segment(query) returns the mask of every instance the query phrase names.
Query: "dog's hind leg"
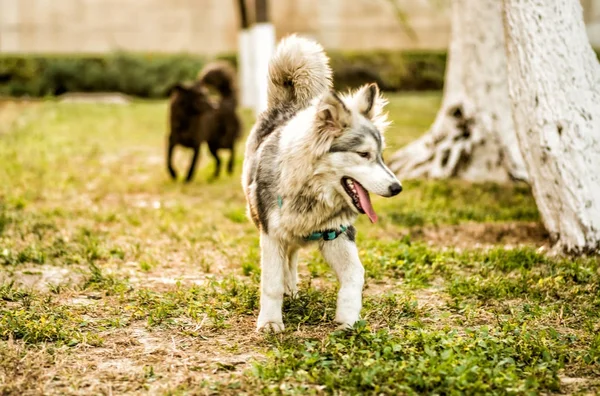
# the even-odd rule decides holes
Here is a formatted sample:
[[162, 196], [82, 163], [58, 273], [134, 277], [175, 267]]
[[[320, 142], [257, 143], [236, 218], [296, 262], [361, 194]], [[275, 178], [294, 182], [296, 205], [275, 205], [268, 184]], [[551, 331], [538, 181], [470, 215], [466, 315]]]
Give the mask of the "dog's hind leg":
[[177, 178], [177, 174], [173, 166], [173, 156], [175, 145], [174, 143], [169, 142], [169, 144], [167, 152], [167, 165], [169, 173], [172, 179], [174, 180]]
[[297, 249], [292, 249], [294, 250], [288, 251], [287, 258], [287, 262], [284, 268], [284, 293], [292, 297], [293, 298], [297, 297], [297, 260]]
[[189, 170], [186, 178], [186, 182], [189, 183], [193, 178], [195, 171], [196, 166], [200, 155], [200, 146], [194, 148], [194, 151]]
[[210, 153], [214, 156], [216, 162], [215, 169], [213, 176], [213, 179], [215, 179], [219, 176], [221, 168], [221, 160], [219, 156], [218, 155], [218, 147], [216, 146], [209, 145], [209, 149]]
[[335, 318], [336, 322], [340, 323], [342, 328], [347, 328], [352, 327], [359, 317], [362, 306], [362, 290], [364, 282], [364, 269], [360, 261], [356, 244], [345, 234], [334, 240], [321, 242], [321, 251], [325, 259], [335, 272], [340, 284], [340, 288], [338, 293], [336, 314]]
[[282, 316], [282, 310], [284, 290], [284, 268], [286, 265], [286, 253], [284, 248], [279, 241], [271, 237], [267, 234], [263, 232], [260, 239], [261, 249], [261, 274], [260, 311], [257, 323], [257, 330], [265, 329], [275, 332], [280, 332], [284, 330], [284, 326]]
[[227, 169], [229, 175], [232, 175], [234, 170], [235, 152], [235, 146], [232, 145], [230, 148], [230, 156]]

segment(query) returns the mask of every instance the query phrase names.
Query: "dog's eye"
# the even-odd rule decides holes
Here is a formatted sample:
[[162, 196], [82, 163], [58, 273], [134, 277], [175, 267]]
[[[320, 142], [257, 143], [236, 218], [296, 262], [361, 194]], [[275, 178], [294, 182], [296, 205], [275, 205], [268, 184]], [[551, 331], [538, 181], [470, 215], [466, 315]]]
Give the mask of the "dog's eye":
[[358, 155], [363, 158], [367, 158], [366, 159], [370, 158], [370, 153], [368, 152], [357, 152]]

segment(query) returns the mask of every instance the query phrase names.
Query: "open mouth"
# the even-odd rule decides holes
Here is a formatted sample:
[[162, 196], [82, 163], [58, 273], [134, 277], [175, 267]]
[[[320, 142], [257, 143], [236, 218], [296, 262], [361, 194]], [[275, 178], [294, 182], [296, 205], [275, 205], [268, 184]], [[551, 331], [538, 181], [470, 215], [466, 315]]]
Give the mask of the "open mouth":
[[371, 203], [369, 194], [365, 188], [359, 183], [355, 180], [348, 177], [344, 177], [341, 182], [344, 189], [348, 195], [351, 199], [358, 212], [363, 214], [367, 214], [371, 222], [374, 223], [377, 221], [377, 215], [374, 210]]

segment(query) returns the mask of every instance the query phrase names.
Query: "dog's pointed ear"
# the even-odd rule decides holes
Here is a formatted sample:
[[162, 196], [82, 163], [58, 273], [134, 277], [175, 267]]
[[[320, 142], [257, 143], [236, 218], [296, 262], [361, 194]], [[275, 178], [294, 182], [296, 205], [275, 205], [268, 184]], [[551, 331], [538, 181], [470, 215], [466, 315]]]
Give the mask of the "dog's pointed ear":
[[382, 132], [386, 130], [390, 123], [388, 120], [387, 113], [384, 112], [384, 108], [388, 102], [381, 94], [378, 85], [374, 83], [367, 85], [360, 88], [353, 96], [354, 102], [357, 109], [360, 113], [373, 122], [378, 129]]
[[362, 114], [366, 117], [370, 119], [373, 117], [376, 107], [376, 102], [379, 97], [379, 89], [376, 83], [371, 84], [367, 85], [360, 88], [355, 97], [358, 110]]
[[325, 94], [322, 98], [318, 106], [317, 115], [317, 119], [320, 129], [330, 132], [337, 136], [341, 135], [344, 129], [350, 125], [352, 115], [344, 103], [335, 92], [332, 91]]

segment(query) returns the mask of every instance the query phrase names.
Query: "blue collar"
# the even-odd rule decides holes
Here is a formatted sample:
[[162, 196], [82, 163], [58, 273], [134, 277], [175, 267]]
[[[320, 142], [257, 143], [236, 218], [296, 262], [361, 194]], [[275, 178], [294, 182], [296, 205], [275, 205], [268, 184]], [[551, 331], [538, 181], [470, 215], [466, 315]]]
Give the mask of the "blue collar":
[[307, 237], [303, 237], [307, 241], [315, 241], [321, 239], [325, 241], [330, 241], [335, 239], [346, 231], [348, 227], [341, 225], [339, 230], [330, 229], [319, 232], [314, 232]]
[[[318, 232], [314, 232], [308, 236], [303, 238], [306, 241], [316, 241], [322, 239], [325, 241], [329, 241], [334, 240], [342, 234], [345, 233], [348, 227], [341, 224], [339, 230], [330, 229]], [[283, 200], [281, 196], [277, 196], [277, 204], [279, 208], [282, 208]]]

